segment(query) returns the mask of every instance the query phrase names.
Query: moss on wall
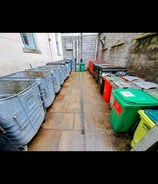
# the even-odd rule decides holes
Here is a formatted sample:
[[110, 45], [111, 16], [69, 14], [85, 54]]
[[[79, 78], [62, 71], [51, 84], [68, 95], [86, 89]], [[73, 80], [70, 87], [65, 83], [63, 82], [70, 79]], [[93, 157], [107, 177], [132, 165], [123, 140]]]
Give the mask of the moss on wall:
[[136, 40], [130, 48], [129, 53], [130, 57], [127, 59], [129, 60], [128, 63], [127, 68], [129, 72], [129, 74], [136, 75], [140, 77], [142, 77], [149, 81], [158, 82], [158, 35], [154, 35]]
[[155, 46], [153, 45], [158, 45], [158, 35], [151, 35], [151, 36], [137, 40], [136, 43], [134, 50], [137, 55], [138, 53], [141, 54], [146, 53], [146, 51], [147, 51], [149, 46], [151, 45]]

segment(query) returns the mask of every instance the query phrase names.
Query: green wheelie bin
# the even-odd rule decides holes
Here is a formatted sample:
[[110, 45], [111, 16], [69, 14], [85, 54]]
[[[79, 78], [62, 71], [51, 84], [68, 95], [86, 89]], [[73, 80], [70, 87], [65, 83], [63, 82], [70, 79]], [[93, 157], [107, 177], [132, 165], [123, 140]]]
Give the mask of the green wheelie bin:
[[110, 117], [110, 121], [115, 132], [128, 132], [132, 131], [133, 127], [135, 127], [138, 122], [139, 118], [139, 114], [137, 112], [138, 110], [156, 106], [158, 106], [158, 100], [149, 95], [143, 91], [138, 89], [115, 89], [117, 90], [113, 90], [112, 92], [114, 96], [114, 101], [111, 112]]
[[76, 72], [80, 72], [80, 64], [76, 64]]
[[84, 72], [85, 70], [85, 63], [80, 63], [81, 72]]

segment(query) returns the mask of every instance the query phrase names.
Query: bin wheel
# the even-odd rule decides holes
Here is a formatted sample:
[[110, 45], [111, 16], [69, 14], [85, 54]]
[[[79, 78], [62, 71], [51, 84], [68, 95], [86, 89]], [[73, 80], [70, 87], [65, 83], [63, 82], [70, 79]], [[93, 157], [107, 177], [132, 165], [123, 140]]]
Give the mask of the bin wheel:
[[26, 145], [22, 145], [18, 147], [19, 151], [27, 151], [28, 150], [28, 146]]

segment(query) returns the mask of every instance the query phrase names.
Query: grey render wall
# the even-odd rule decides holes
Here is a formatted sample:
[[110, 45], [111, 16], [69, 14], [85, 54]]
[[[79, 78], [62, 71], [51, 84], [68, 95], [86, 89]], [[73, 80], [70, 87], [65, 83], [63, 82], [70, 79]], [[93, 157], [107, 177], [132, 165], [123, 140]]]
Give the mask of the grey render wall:
[[[84, 35], [83, 33], [82, 37], [80, 36], [62, 36], [63, 55], [63, 57], [66, 59], [72, 59], [74, 63], [73, 52], [73, 50], [67, 50], [66, 48], [66, 44], [72, 44], [74, 40], [75, 44], [75, 57], [77, 54], [76, 50], [77, 48], [77, 39], [78, 41], [78, 59], [79, 63], [82, 58], [82, 62], [84, 62], [86, 67], [88, 67], [88, 62], [91, 60], [95, 60], [96, 48], [96, 40], [98, 40], [98, 35]], [[82, 57], [81, 55], [82, 53]]]
[[[133, 37], [139, 33], [100, 33], [98, 36], [98, 44], [97, 55], [97, 59], [100, 60], [100, 59], [106, 61], [107, 63], [111, 63], [113, 64], [125, 66], [127, 62], [127, 60], [129, 53], [129, 48], [131, 45], [133, 41]], [[104, 48], [107, 48], [103, 50], [102, 45], [100, 40], [104, 37], [106, 37], [105, 41], [105, 45]], [[110, 47], [119, 42], [123, 42], [125, 43], [116, 47]]]
[[96, 42], [98, 39], [98, 35], [83, 35], [83, 41], [82, 48], [83, 46], [82, 52], [83, 62], [85, 62], [86, 64], [87, 67], [89, 63], [88, 62], [91, 60], [95, 60], [96, 48]]
[[62, 40], [63, 54], [64, 59], [73, 59], [73, 51], [71, 50], [67, 50], [66, 47], [66, 42], [68, 44], [72, 44], [74, 39], [75, 42], [78, 38], [79, 37], [69, 36], [62, 36]]

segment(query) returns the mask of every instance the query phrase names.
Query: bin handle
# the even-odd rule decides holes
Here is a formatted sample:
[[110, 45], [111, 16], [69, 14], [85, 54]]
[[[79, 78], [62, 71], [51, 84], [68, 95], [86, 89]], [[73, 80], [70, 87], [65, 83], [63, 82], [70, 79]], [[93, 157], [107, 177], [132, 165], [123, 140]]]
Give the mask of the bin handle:
[[0, 125], [0, 130], [2, 133], [6, 133], [6, 132]]
[[17, 123], [19, 126], [21, 130], [25, 127], [27, 123], [25, 123], [22, 127], [16, 115], [14, 115], [13, 118]]

